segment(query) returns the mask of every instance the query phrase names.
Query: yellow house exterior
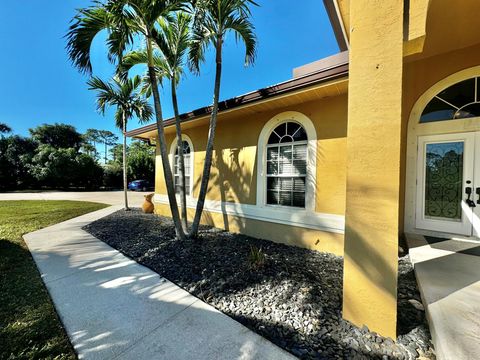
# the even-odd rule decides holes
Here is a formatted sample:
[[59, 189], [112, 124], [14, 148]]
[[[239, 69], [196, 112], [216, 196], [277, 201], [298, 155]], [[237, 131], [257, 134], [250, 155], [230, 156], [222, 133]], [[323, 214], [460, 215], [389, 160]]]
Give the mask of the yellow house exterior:
[[[203, 222], [231, 231], [344, 256], [343, 317], [360, 326], [365, 325], [385, 336], [396, 337], [397, 276], [397, 254], [399, 237], [415, 233], [443, 237], [453, 236], [479, 239], [480, 223], [475, 204], [480, 197], [480, 154], [480, 120], [480, 1], [468, 0], [453, 3], [446, 0], [393, 0], [375, 1], [323, 0], [336, 34], [341, 53], [294, 70], [293, 80], [222, 102], [220, 108], [212, 169]], [[283, 147], [270, 141], [270, 135], [284, 123], [300, 125], [306, 134], [297, 147], [306, 151], [305, 167], [296, 168], [302, 175], [303, 188], [297, 206], [273, 205], [270, 172], [271, 152]], [[210, 108], [204, 108], [182, 115], [184, 139], [189, 146], [190, 175], [189, 216], [193, 217], [205, 154]], [[155, 197], [155, 212], [170, 216], [160, 157], [157, 150]], [[157, 137], [155, 124], [128, 132], [129, 136], [154, 141]], [[173, 119], [165, 121], [171, 164], [175, 155]]]

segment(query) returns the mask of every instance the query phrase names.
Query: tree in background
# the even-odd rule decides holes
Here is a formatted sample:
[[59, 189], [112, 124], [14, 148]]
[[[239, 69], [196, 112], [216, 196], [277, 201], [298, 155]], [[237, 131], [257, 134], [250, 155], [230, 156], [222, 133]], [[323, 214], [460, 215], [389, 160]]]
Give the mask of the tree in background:
[[122, 163], [123, 145], [119, 143], [112, 146], [109, 151], [113, 162], [119, 162], [121, 165]]
[[49, 144], [41, 144], [32, 159], [30, 166], [30, 172], [36, 178], [40, 185], [56, 188], [68, 188], [72, 186], [79, 187], [84, 187], [88, 189], [92, 189], [101, 185], [103, 174], [103, 169], [91, 156], [80, 153], [76, 148], [56, 148]]
[[98, 155], [98, 153], [96, 147], [97, 144], [100, 140], [99, 134], [99, 130], [91, 128], [89, 128], [83, 136], [84, 142], [89, 143], [87, 144], [91, 145], [90, 150], [92, 146], [93, 148], [93, 154], [90, 154], [96, 159]]
[[[102, 168], [98, 163], [96, 157], [91, 155], [95, 153], [90, 137], [88, 143], [86, 134], [80, 135], [73, 126], [61, 124], [40, 125], [30, 130], [32, 137], [23, 137], [16, 135], [0, 136], [0, 190], [13, 190], [21, 188], [84, 188], [93, 189], [104, 185], [108, 188], [118, 188], [122, 186], [122, 152], [123, 146], [119, 144], [111, 149], [115, 151], [114, 161], [109, 161], [107, 165]], [[151, 164], [135, 151], [134, 160], [130, 166], [132, 178], [139, 178], [135, 174], [147, 175]], [[73, 141], [64, 141], [64, 139], [58, 139], [62, 133], [77, 140]], [[88, 129], [86, 133], [99, 132], [95, 129]], [[78, 138], [84, 139], [78, 149]], [[145, 150], [153, 151], [147, 147], [140, 147]], [[140, 148], [135, 144], [134, 149]], [[74, 146], [66, 148], [62, 146]]]
[[55, 148], [73, 148], [78, 151], [81, 148], [83, 141], [82, 135], [76, 131], [75, 127], [67, 124], [62, 124], [56, 123], [52, 125], [48, 124], [44, 124], [31, 129], [29, 129], [32, 139], [36, 141], [40, 144], [50, 145]]
[[12, 132], [12, 130], [8, 125], [4, 123], [0, 123], [0, 134], [6, 134]]
[[112, 146], [115, 145], [118, 140], [118, 136], [117, 136], [113, 133], [111, 131], [105, 130], [98, 130], [98, 135], [99, 141], [103, 143], [104, 147], [104, 164], [107, 164], [108, 150], [108, 146]]
[[17, 135], [6, 137], [0, 137], [0, 190], [10, 190], [27, 187], [34, 184], [35, 180], [31, 175], [29, 171], [29, 166], [35, 153], [37, 143], [29, 138], [22, 137]]
[[84, 187], [91, 189], [100, 186], [103, 175], [103, 170], [98, 164], [95, 159], [87, 154], [83, 154], [79, 151], [84, 145], [84, 137], [71, 125], [54, 123], [53, 125], [45, 124], [36, 127], [29, 130], [33, 141], [36, 143], [35, 153], [27, 165], [30, 173], [37, 182], [37, 186], [42, 186], [53, 188]]
[[96, 152], [96, 148], [91, 144], [88, 142], [83, 142], [81, 147], [81, 151], [86, 154], [90, 156], [96, 160], [97, 156]]
[[123, 189], [123, 167], [122, 163], [114, 161], [109, 161], [109, 163], [103, 167], [104, 171], [103, 184], [105, 187], [105, 189]]
[[222, 50], [227, 33], [231, 31], [235, 34], [237, 41], [242, 41], [245, 45], [245, 66], [253, 63], [256, 53], [256, 37], [254, 31], [254, 26], [249, 19], [251, 15], [249, 5], [257, 5], [252, 0], [194, 0], [195, 9], [193, 29], [193, 36], [189, 56], [191, 68], [194, 72], [199, 73], [199, 65], [204, 59], [205, 50], [211, 45], [215, 50], [216, 71], [215, 78], [213, 100], [204, 165], [198, 200], [190, 236], [197, 236], [199, 226], [209, 182], [212, 159], [220, 93], [222, 69]]
[[[140, 140], [133, 140], [126, 150], [127, 156], [127, 176], [130, 181], [143, 179], [152, 182], [153, 184], [155, 176], [155, 148]], [[122, 183], [122, 173], [123, 163], [122, 159], [123, 149], [123, 144], [117, 144], [110, 149], [111, 159], [104, 168], [105, 173], [104, 178], [104, 182], [107, 187], [120, 187]]]
[[153, 183], [155, 175], [155, 148], [142, 141], [138, 140], [134, 140], [130, 145], [127, 150], [128, 155], [127, 158], [127, 168], [132, 180], [147, 180]]
[[128, 210], [127, 183], [126, 137], [127, 122], [135, 116], [141, 122], [148, 122], [151, 118], [153, 114], [153, 110], [146, 99], [142, 97], [139, 91], [141, 84], [141, 79], [138, 75], [129, 80], [124, 81], [117, 77], [109, 82], [105, 82], [97, 77], [93, 77], [87, 82], [89, 89], [97, 91], [97, 109], [101, 114], [105, 114], [106, 108], [112, 106], [116, 107], [115, 120], [115, 125], [122, 130], [123, 136], [123, 176], [124, 194], [125, 210]]

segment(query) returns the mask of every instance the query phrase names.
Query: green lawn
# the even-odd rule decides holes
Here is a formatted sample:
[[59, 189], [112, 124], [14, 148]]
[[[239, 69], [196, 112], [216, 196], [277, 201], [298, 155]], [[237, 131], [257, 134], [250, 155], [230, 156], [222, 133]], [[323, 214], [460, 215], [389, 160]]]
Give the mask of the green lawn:
[[23, 234], [90, 212], [106, 207], [107, 205], [87, 202], [69, 201], [0, 201], [0, 359], [76, 359], [75, 354], [54, 309], [50, 298], [28, 249], [22, 238]]

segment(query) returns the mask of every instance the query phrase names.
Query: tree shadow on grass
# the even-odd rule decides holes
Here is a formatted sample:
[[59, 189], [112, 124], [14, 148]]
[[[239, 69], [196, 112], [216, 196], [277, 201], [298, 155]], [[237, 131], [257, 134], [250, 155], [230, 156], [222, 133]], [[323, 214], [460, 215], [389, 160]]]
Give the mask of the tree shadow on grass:
[[0, 343], [0, 359], [19, 359], [48, 358], [61, 357], [67, 359], [74, 359], [75, 355], [53, 306], [47, 291], [43, 283], [33, 260], [28, 250], [24, 247], [7, 239], [1, 238], [0, 243]]

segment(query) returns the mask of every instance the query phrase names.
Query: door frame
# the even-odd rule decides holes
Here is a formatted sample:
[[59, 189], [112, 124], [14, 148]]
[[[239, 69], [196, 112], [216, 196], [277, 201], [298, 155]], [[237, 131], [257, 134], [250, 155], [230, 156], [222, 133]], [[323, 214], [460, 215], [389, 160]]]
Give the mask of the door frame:
[[[475, 164], [475, 153], [474, 149], [476, 148], [475, 139], [479, 137], [472, 132], [458, 133], [420, 136], [418, 137], [417, 158], [416, 209], [415, 227], [419, 229], [445, 233], [451, 233], [466, 236], [472, 236], [472, 231], [473, 211], [465, 202], [466, 196], [463, 190], [469, 185], [472, 189], [472, 193], [471, 198], [476, 201], [476, 196], [474, 193], [474, 169], [478, 168]], [[425, 173], [426, 165], [426, 148], [428, 144], [451, 143], [454, 142], [464, 142], [463, 157], [463, 166], [461, 198], [461, 211], [462, 213], [460, 221], [451, 220], [439, 218], [429, 218], [425, 216], [425, 186], [426, 178]]]
[[[456, 234], [430, 230], [420, 229], [416, 227], [417, 178], [418, 142], [418, 137], [426, 135], [435, 135], [473, 132], [480, 131], [480, 117], [458, 120], [452, 120], [424, 123], [419, 122], [422, 113], [425, 107], [434, 96], [451, 85], [463, 80], [480, 75], [480, 65], [455, 73], [441, 80], [426, 91], [418, 98], [412, 109], [408, 120], [407, 133], [405, 177], [404, 219], [404, 232], [407, 233], [427, 235], [441, 237], [479, 239], [474, 237], [463, 236]], [[480, 230], [480, 221], [477, 216], [473, 216], [474, 228]], [[475, 208], [480, 212], [480, 205]], [[480, 186], [476, 184], [472, 186]]]

